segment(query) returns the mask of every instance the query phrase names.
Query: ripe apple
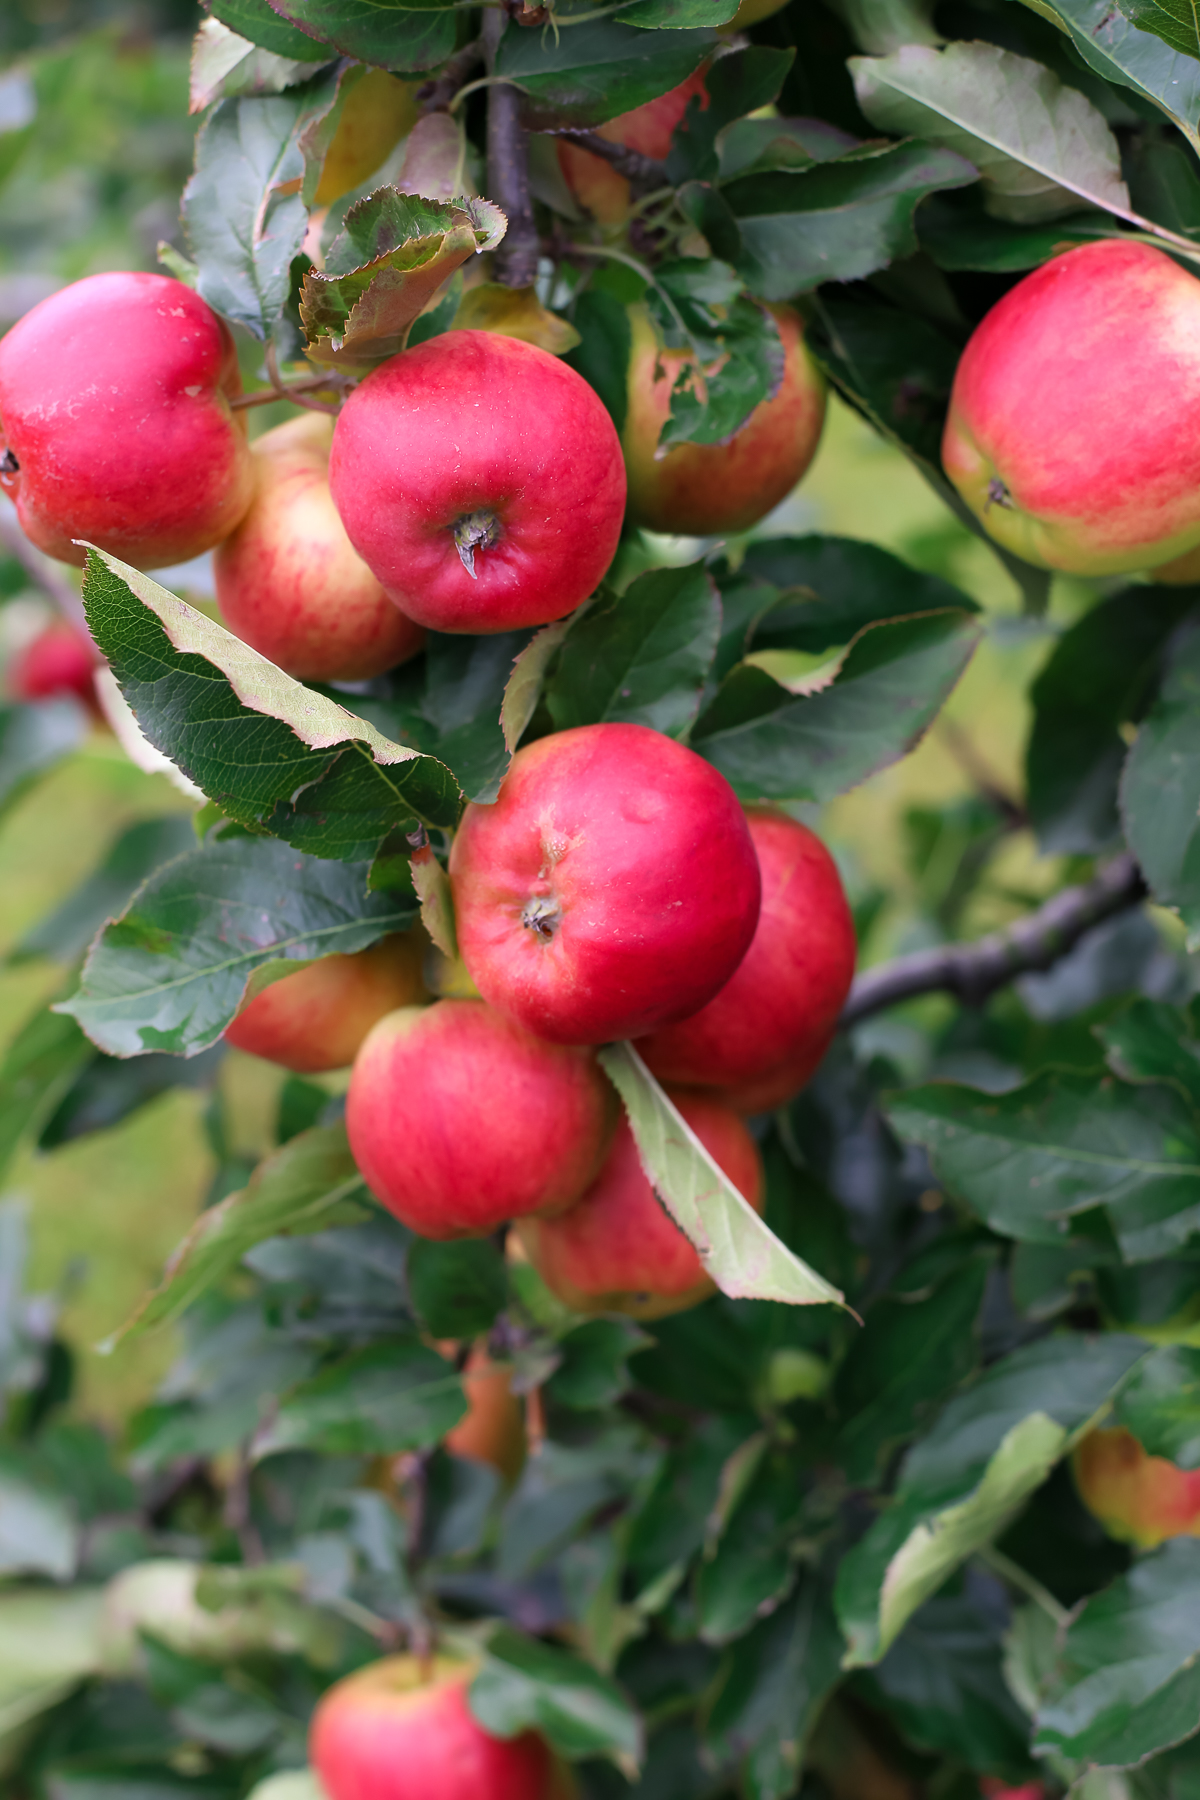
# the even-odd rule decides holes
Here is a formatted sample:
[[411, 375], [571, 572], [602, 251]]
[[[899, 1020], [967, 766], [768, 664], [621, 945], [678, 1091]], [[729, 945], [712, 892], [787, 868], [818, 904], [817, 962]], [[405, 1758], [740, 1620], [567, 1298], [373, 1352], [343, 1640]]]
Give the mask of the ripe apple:
[[14, 501], [24, 533], [43, 551], [64, 561], [82, 563], [85, 555], [74, 540], [87, 540], [144, 570], [186, 560], [211, 548], [234, 528], [250, 503], [253, 479], [244, 425], [228, 404], [240, 391], [240, 376], [231, 332], [199, 295], [174, 279], [150, 273], [102, 273], [83, 279], [39, 302], [0, 341], [0, 485]]
[[384, 938], [360, 953], [328, 955], [271, 984], [256, 996], [225, 1030], [224, 1039], [235, 1047], [299, 1073], [316, 1073], [349, 1066], [370, 1030], [384, 1015], [427, 998], [421, 971], [428, 939], [418, 929]]
[[835, 864], [820, 840], [804, 826], [773, 810], [750, 808], [748, 822], [762, 877], [762, 905], [754, 941], [729, 981], [701, 1010], [638, 1041], [639, 1054], [660, 1080], [720, 1090], [720, 1097], [739, 1110], [766, 1111], [781, 1104], [808, 1081], [827, 1049], [853, 976], [856, 950], [853, 921]]
[[381, 165], [421, 116], [416, 96], [420, 82], [404, 81], [380, 69], [369, 69], [348, 93], [332, 140], [326, 153], [313, 202], [314, 207], [326, 207], [368, 179]]
[[627, 412], [622, 438], [627, 470], [629, 515], [635, 524], [663, 533], [705, 536], [747, 530], [785, 498], [810, 466], [819, 441], [825, 417], [825, 385], [803, 342], [803, 321], [792, 307], [768, 307], [778, 325], [785, 352], [783, 381], [776, 396], [759, 404], [729, 441], [719, 445], [680, 444], [658, 453], [659, 436], [669, 414], [672, 386], [681, 368], [693, 358], [689, 350], [661, 349], [646, 309], [640, 304], [629, 308], [632, 336], [627, 386]]
[[979, 1791], [984, 1800], [1045, 1800], [1046, 1791], [1042, 1784], [1036, 1781], [1023, 1784], [1015, 1787], [997, 1779], [984, 1777], [979, 1784]]
[[1112, 1537], [1148, 1549], [1178, 1535], [1200, 1536], [1200, 1470], [1184, 1470], [1166, 1458], [1148, 1454], [1130, 1431], [1120, 1427], [1092, 1430], [1078, 1446], [1073, 1463], [1076, 1486], [1084, 1503]]
[[15, 700], [33, 701], [64, 695], [78, 697], [93, 713], [100, 715], [93, 676], [102, 661], [89, 635], [63, 618], [48, 625], [10, 659], [6, 674], [6, 683], [10, 694]]
[[612, 561], [620, 533], [625, 499], [624, 468], [614, 427], [595, 391], [568, 366], [539, 347], [491, 332], [464, 330], [445, 333], [385, 361], [351, 394], [336, 423], [330, 467], [332, 495], [350, 539], [392, 599], [419, 623], [445, 632], [491, 633], [542, 624], [562, 617], [590, 595]]
[[308, 412], [265, 433], [252, 447], [257, 482], [251, 506], [236, 530], [219, 547], [213, 560], [217, 595], [224, 621], [242, 639], [291, 675], [304, 679], [355, 681], [373, 677], [406, 660], [420, 649], [426, 635], [389, 598], [349, 541], [330, 493], [328, 467], [334, 420], [327, 415]]
[[[549, 1287], [566, 1304], [583, 1313], [621, 1312], [649, 1320], [692, 1307], [715, 1290], [695, 1249], [660, 1204], [642, 1168], [628, 1120], [622, 1116], [604, 1166], [578, 1203], [557, 1218], [519, 1220], [516, 1230], [527, 1255]], [[739, 1116], [714, 1098], [685, 1090], [670, 1091], [680, 1113], [740, 1193], [760, 1212], [763, 1201], [763, 1172], [757, 1146]]]
[[479, 1000], [444, 999], [427, 1008], [403, 1007], [375, 1025], [354, 1061], [345, 1117], [352, 1152], [365, 1179], [380, 1202], [417, 1233], [434, 1240], [486, 1234], [514, 1216], [566, 1208], [586, 1189], [607, 1148], [614, 1107], [612, 1091], [590, 1051], [548, 1044]]
[[515, 755], [494, 804], [467, 806], [449, 862], [461, 955], [482, 997], [544, 1037], [563, 1044], [596, 1044], [640, 1035], [699, 1010], [730, 978], [751, 943], [760, 910], [761, 879], [745, 816], [725, 778], [692, 751], [644, 725], [609, 722], [572, 729], [536, 741]]
[[1032, 564], [1082, 575], [1103, 575], [1146, 568], [1173, 560], [1200, 543], [1200, 443], [1190, 425], [1200, 401], [1200, 282], [1161, 251], [1144, 244], [1113, 239], [1077, 247], [1049, 261], [1019, 282], [992, 308], [969, 340], [956, 372], [942, 450], [946, 472], [995, 540]]
[[[706, 64], [679, 86], [633, 110], [617, 116], [598, 127], [599, 135], [658, 161], [666, 159], [674, 131], [683, 119], [692, 96], [699, 96], [701, 108], [706, 110], [709, 102], [705, 84]], [[557, 150], [562, 175], [575, 198], [603, 225], [620, 225], [630, 212], [631, 192], [628, 179], [600, 157], [576, 144], [559, 140]]]
[[327, 1689], [313, 1715], [309, 1738], [310, 1761], [330, 1800], [569, 1800], [570, 1779], [541, 1736], [529, 1731], [507, 1741], [492, 1737], [475, 1721], [467, 1703], [467, 1689], [477, 1669], [474, 1663], [439, 1655], [424, 1661], [412, 1655], [395, 1655], [367, 1665]]
[[462, 1378], [469, 1412], [443, 1438], [444, 1447], [454, 1455], [492, 1465], [508, 1482], [515, 1481], [525, 1460], [526, 1447], [523, 1409], [512, 1389], [512, 1369], [492, 1361], [482, 1343], [471, 1348]]

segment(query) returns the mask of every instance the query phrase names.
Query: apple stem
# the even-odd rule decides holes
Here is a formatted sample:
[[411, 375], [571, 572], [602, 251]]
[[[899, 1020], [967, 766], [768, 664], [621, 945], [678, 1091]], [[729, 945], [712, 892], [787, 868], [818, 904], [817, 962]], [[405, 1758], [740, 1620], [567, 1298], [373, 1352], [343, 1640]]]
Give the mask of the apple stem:
[[464, 568], [472, 579], [478, 579], [475, 563], [476, 552], [486, 550], [494, 546], [501, 536], [501, 525], [495, 514], [485, 509], [459, 517], [452, 528], [454, 542]]
[[[508, 218], [506, 235], [494, 253], [496, 276], [503, 285], [515, 288], [531, 287], [537, 277], [540, 244], [529, 187], [527, 140], [521, 117], [521, 94], [513, 85], [499, 84], [488, 87], [487, 116], [488, 193]], [[497, 50], [508, 19], [501, 8], [486, 9], [481, 34], [489, 77], [494, 75]]]

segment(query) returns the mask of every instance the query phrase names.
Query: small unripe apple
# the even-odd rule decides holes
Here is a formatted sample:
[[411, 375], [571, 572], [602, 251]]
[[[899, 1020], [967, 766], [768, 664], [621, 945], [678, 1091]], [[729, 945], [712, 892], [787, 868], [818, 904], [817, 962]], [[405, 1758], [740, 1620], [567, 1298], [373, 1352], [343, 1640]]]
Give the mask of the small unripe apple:
[[447, 332], [385, 361], [351, 394], [336, 423], [330, 467], [332, 495], [352, 543], [395, 603], [419, 623], [441, 631], [489, 633], [537, 625], [561, 618], [591, 594], [610, 564], [620, 535], [625, 499], [625, 470], [612, 421], [595, 391], [565, 363], [532, 344], [484, 330]]
[[1114, 239], [1081, 246], [1051, 259], [1012, 288], [983, 319], [966, 346], [956, 372], [942, 450], [946, 472], [995, 541], [1034, 565], [1084, 575], [1103, 575], [1154, 567], [1179, 557], [1200, 542], [1200, 442], [1191, 426], [1200, 403], [1200, 282], [1158, 248]]
[[[690, 1308], [715, 1290], [695, 1249], [661, 1206], [642, 1168], [633, 1134], [623, 1116], [602, 1169], [578, 1203], [557, 1218], [521, 1220], [517, 1226], [520, 1241], [546, 1284], [566, 1304], [583, 1313], [622, 1312], [648, 1320]], [[743, 1197], [759, 1212], [763, 1202], [763, 1174], [758, 1148], [739, 1116], [716, 1100], [696, 1092], [672, 1089], [671, 1096], [680, 1113]]]
[[540, 739], [515, 755], [494, 804], [468, 806], [452, 846], [450, 869], [461, 955], [482, 996], [541, 1036], [563, 1044], [595, 1044], [636, 1036], [699, 1010], [733, 974], [752, 940], [759, 913], [762, 880], [745, 816], [725, 778], [694, 752], [644, 725], [609, 723], [576, 728]]
[[6, 686], [15, 700], [33, 701], [70, 694], [79, 699], [94, 713], [99, 713], [94, 677], [102, 660], [88, 634], [61, 618], [49, 625], [11, 658], [6, 671]]
[[659, 453], [659, 437], [670, 411], [672, 387], [680, 369], [694, 358], [690, 350], [661, 349], [644, 305], [629, 308], [632, 336], [627, 387], [627, 411], [622, 436], [627, 471], [629, 516], [636, 524], [661, 533], [705, 536], [747, 530], [782, 501], [806, 472], [815, 454], [824, 422], [826, 401], [824, 380], [803, 344], [803, 322], [792, 307], [768, 307], [779, 328], [785, 355], [782, 385], [774, 397], [760, 403], [730, 440], [720, 445], [678, 444]]
[[330, 1800], [569, 1800], [570, 1779], [541, 1737], [529, 1731], [507, 1741], [492, 1737], [475, 1720], [467, 1703], [467, 1689], [477, 1669], [474, 1663], [439, 1655], [425, 1661], [402, 1654], [370, 1664], [331, 1686], [314, 1710], [309, 1737], [310, 1761]]
[[663, 1027], [638, 1041], [639, 1054], [660, 1080], [717, 1089], [722, 1099], [739, 1110], [765, 1111], [780, 1105], [808, 1081], [828, 1047], [853, 977], [856, 950], [853, 920], [835, 863], [819, 839], [804, 826], [773, 810], [750, 808], [747, 817], [762, 876], [762, 905], [752, 945], [728, 982], [703, 1009], [676, 1024]]
[[314, 207], [326, 207], [368, 179], [381, 165], [421, 115], [416, 97], [420, 82], [404, 81], [380, 69], [369, 69], [349, 92], [322, 167], [319, 183], [313, 201]]
[[1112, 1537], [1148, 1549], [1178, 1535], [1200, 1536], [1200, 1470], [1184, 1470], [1165, 1457], [1149, 1455], [1130, 1431], [1120, 1427], [1095, 1429], [1084, 1438], [1074, 1454], [1074, 1477], [1081, 1499]]
[[444, 999], [427, 1008], [406, 1007], [388, 1015], [371, 1030], [355, 1061], [345, 1111], [351, 1151], [375, 1197], [414, 1231], [433, 1240], [486, 1234], [508, 1220], [528, 1213], [563, 1210], [587, 1187], [607, 1148], [614, 1107], [612, 1092], [591, 1051], [548, 1044], [479, 1000]]
[[242, 389], [234, 343], [228, 328], [199, 295], [177, 280], [151, 273], [104, 273], [76, 282], [35, 305], [0, 341], [0, 485], [13, 499], [23, 531], [42, 550], [61, 560], [82, 564], [85, 553], [74, 540], [90, 542], [145, 570], [187, 560], [211, 548], [234, 528], [250, 503], [253, 481], [244, 425], [228, 404]]
[[389, 1012], [427, 999], [421, 970], [427, 941], [423, 932], [416, 930], [387, 937], [359, 953], [328, 955], [275, 982], [260, 992], [226, 1029], [224, 1039], [237, 1048], [300, 1073], [316, 1073], [349, 1066], [372, 1027]]
[[509, 1482], [515, 1480], [525, 1460], [526, 1444], [523, 1409], [512, 1389], [512, 1369], [492, 1361], [483, 1344], [476, 1344], [470, 1352], [462, 1377], [468, 1408], [467, 1415], [444, 1436], [443, 1446], [454, 1455], [491, 1465]]
[[[613, 118], [598, 127], [599, 135], [657, 161], [665, 160], [670, 150], [673, 133], [682, 120], [692, 96], [698, 96], [702, 110], [708, 107], [708, 96], [705, 85], [707, 64], [677, 87], [637, 108]], [[629, 180], [604, 159], [577, 145], [559, 140], [557, 149], [560, 167], [572, 195], [603, 225], [618, 225], [630, 214], [631, 192]]]
[[250, 508], [236, 530], [218, 547], [214, 560], [216, 591], [224, 621], [235, 634], [290, 674], [304, 680], [356, 681], [376, 676], [413, 656], [422, 646], [426, 634], [393, 603], [350, 543], [330, 493], [328, 467], [334, 420], [327, 415], [309, 412], [264, 434], [252, 447], [257, 485]]

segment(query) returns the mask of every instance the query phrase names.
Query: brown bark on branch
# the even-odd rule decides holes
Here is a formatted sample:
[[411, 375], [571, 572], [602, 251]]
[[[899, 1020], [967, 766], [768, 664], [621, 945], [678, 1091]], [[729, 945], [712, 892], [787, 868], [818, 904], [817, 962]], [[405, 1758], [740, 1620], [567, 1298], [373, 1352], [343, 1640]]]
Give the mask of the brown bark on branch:
[[484, 60], [484, 47], [481, 39], [475, 39], [457, 51], [450, 57], [437, 77], [426, 82], [418, 90], [417, 99], [425, 113], [447, 109], [460, 88], [470, 77], [475, 69]]
[[575, 127], [561, 127], [548, 134], [575, 144], [602, 159], [627, 178], [635, 188], [648, 192], [669, 184], [666, 164], [646, 156], [635, 150], [606, 138], [600, 133], [590, 129]]
[[838, 1025], [844, 1029], [880, 1011], [925, 993], [948, 992], [969, 1006], [980, 1007], [996, 991], [1026, 973], [1046, 971], [1070, 951], [1090, 930], [1114, 915], [1140, 903], [1147, 895], [1146, 883], [1134, 859], [1125, 852], [1104, 867], [1090, 882], [1064, 889], [1014, 926], [972, 944], [953, 944], [899, 958], [863, 973], [856, 979]]
[[[495, 273], [501, 284], [516, 288], [530, 287], [536, 279], [540, 246], [529, 187], [526, 134], [520, 118], [521, 96], [517, 88], [502, 82], [487, 88], [487, 139], [488, 195], [507, 216], [507, 231], [495, 253]], [[507, 20], [504, 11], [498, 7], [486, 10], [482, 31], [488, 75], [493, 75], [497, 46]]]

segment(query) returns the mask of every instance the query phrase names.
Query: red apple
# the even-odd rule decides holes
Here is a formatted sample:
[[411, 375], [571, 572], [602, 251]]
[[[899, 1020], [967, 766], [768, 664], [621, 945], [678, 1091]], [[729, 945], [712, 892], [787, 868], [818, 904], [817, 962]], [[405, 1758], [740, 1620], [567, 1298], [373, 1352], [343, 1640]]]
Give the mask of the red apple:
[[257, 479], [254, 498], [242, 522], [217, 550], [214, 562], [217, 596], [225, 622], [239, 637], [290, 674], [304, 680], [360, 681], [379, 674], [411, 657], [423, 645], [425, 632], [394, 605], [350, 543], [332, 499], [327, 472], [334, 421], [327, 415], [308, 412], [263, 435], [252, 447]]
[[1029, 1782], [1016, 1787], [1009, 1785], [998, 1779], [984, 1777], [979, 1784], [979, 1791], [984, 1800], [1045, 1800], [1046, 1790], [1040, 1782]]
[[517, 1479], [527, 1452], [522, 1404], [512, 1390], [512, 1369], [492, 1362], [483, 1344], [472, 1347], [462, 1377], [469, 1412], [443, 1438], [444, 1448], [457, 1456], [491, 1465], [509, 1482]]
[[[521, 1220], [516, 1229], [528, 1256], [551, 1290], [565, 1303], [581, 1313], [623, 1312], [648, 1320], [692, 1307], [715, 1290], [695, 1249], [663, 1209], [643, 1171], [629, 1122], [622, 1116], [609, 1154], [594, 1182], [574, 1207], [556, 1218]], [[715, 1099], [698, 1093], [676, 1090], [670, 1094], [678, 1110], [743, 1197], [760, 1212], [763, 1201], [763, 1173], [757, 1146], [739, 1116]]]
[[672, 388], [680, 369], [693, 358], [691, 351], [661, 349], [644, 305], [629, 308], [632, 336], [627, 389], [627, 412], [622, 438], [627, 470], [629, 517], [637, 524], [657, 532], [702, 536], [747, 530], [783, 500], [805, 473], [815, 454], [825, 418], [825, 385], [803, 342], [803, 322], [791, 306], [769, 307], [779, 327], [785, 354], [783, 382], [776, 396], [759, 404], [729, 442], [717, 445], [680, 444], [658, 453], [659, 436], [669, 414]]
[[[707, 110], [708, 96], [705, 86], [706, 64], [679, 86], [633, 110], [617, 116], [598, 127], [599, 135], [658, 161], [666, 159], [674, 131], [683, 118], [693, 94], [699, 97], [701, 108]], [[602, 225], [620, 224], [628, 215], [631, 202], [630, 182], [609, 163], [578, 145], [560, 140], [556, 146], [561, 170], [573, 195]]]
[[494, 804], [467, 806], [449, 860], [460, 949], [470, 975], [483, 997], [542, 1036], [564, 1044], [595, 1044], [636, 1036], [699, 1010], [733, 974], [751, 942], [759, 913], [761, 884], [756, 855], [744, 814], [725, 778], [688, 748], [640, 724], [609, 723], [576, 728], [540, 739], [515, 755]]
[[1200, 1536], [1200, 1470], [1184, 1470], [1166, 1458], [1149, 1455], [1130, 1431], [1120, 1427], [1096, 1429], [1086, 1436], [1076, 1450], [1073, 1464], [1076, 1486], [1084, 1503], [1112, 1537], [1148, 1549], [1178, 1535]]
[[700, 1012], [639, 1040], [639, 1053], [660, 1080], [718, 1089], [726, 1103], [742, 1110], [763, 1112], [781, 1104], [808, 1081], [828, 1047], [853, 977], [856, 950], [853, 921], [834, 861], [819, 839], [806, 827], [773, 810], [751, 808], [747, 817], [762, 876], [762, 906], [754, 941], [729, 981]]
[[309, 1738], [310, 1762], [330, 1800], [566, 1800], [571, 1791], [569, 1778], [542, 1738], [530, 1731], [508, 1740], [493, 1738], [475, 1721], [466, 1696], [477, 1665], [441, 1655], [423, 1661], [412, 1655], [397, 1655], [372, 1663], [333, 1685], [322, 1698], [313, 1714]]
[[350, 396], [336, 423], [330, 469], [333, 498], [352, 542], [392, 599], [419, 623], [446, 632], [490, 633], [546, 623], [564, 616], [591, 594], [612, 560], [620, 534], [625, 498], [625, 475], [615, 428], [594, 390], [568, 366], [539, 347], [491, 332], [466, 330], [445, 333], [383, 362]]
[[211, 548], [235, 527], [250, 503], [253, 481], [244, 425], [228, 404], [241, 390], [236, 353], [229, 329], [197, 294], [176, 280], [150, 273], [104, 273], [77, 282], [37, 304], [0, 341], [0, 486], [12, 497], [25, 534], [46, 553], [65, 561], [83, 563], [82, 538], [143, 569], [187, 560]]
[[428, 1008], [404, 1007], [381, 1020], [370, 1033], [355, 1060], [345, 1112], [350, 1146], [364, 1178], [379, 1201], [417, 1233], [436, 1240], [483, 1234], [522, 1214], [563, 1209], [577, 1199], [591, 1179], [607, 1147], [614, 1103], [611, 1090], [591, 1052], [548, 1044], [479, 1000], [445, 999]]
[[357, 954], [330, 954], [271, 984], [256, 996], [225, 1030], [224, 1038], [237, 1048], [300, 1073], [315, 1073], [349, 1066], [372, 1027], [388, 1013], [427, 998], [421, 970], [428, 940], [416, 930], [387, 937]]
[[969, 340], [956, 373], [943, 443], [945, 471], [994, 539], [1030, 563], [1086, 576], [1144, 569], [1176, 558], [1200, 542], [1200, 442], [1191, 426], [1200, 401], [1200, 282], [1161, 251], [1144, 244], [1112, 239], [1071, 249], [1026, 276], [990, 311]]
[[32, 701], [65, 695], [77, 697], [95, 713], [99, 713], [94, 680], [95, 672], [102, 660], [88, 634], [65, 620], [58, 620], [46, 627], [10, 660], [6, 673], [7, 687], [14, 700]]

